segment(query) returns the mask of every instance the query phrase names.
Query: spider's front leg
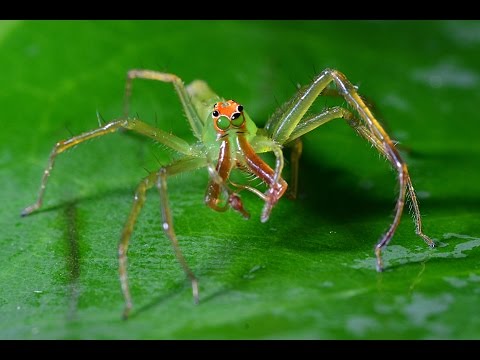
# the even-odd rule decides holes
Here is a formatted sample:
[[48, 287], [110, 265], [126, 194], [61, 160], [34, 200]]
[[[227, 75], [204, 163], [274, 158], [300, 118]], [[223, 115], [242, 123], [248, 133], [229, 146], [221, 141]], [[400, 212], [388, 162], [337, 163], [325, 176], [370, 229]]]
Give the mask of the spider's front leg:
[[128, 117], [130, 99], [132, 92], [132, 83], [134, 79], [142, 79], [158, 81], [172, 84], [181, 102], [183, 110], [184, 110], [191, 127], [195, 135], [199, 139], [201, 140], [203, 128], [203, 121], [199, 117], [194, 104], [191, 100], [190, 96], [181, 78], [174, 74], [160, 72], [147, 69], [133, 69], [128, 71], [125, 89], [124, 106], [124, 116]]
[[[281, 175], [283, 170], [284, 160], [282, 149], [280, 145], [265, 136], [256, 136], [252, 141], [251, 145], [244, 135], [238, 135], [238, 142], [243, 154], [246, 165], [251, 172], [262, 180], [267, 184], [268, 188], [266, 192], [262, 194], [256, 189], [249, 187], [244, 187], [255, 193], [265, 201], [261, 216], [261, 222], [267, 221], [274, 206], [284, 194], [287, 189], [288, 185]], [[275, 169], [273, 169], [256, 154], [269, 151], [273, 152], [275, 156]]]
[[[230, 207], [241, 214], [245, 219], [249, 219], [250, 216], [248, 212], [244, 209], [243, 204], [238, 194], [234, 192], [227, 186], [226, 181], [230, 174], [232, 167], [232, 160], [230, 156], [230, 144], [228, 140], [225, 140], [221, 143], [217, 164], [215, 168], [210, 161], [208, 165], [208, 169], [210, 178], [205, 197], [205, 204], [215, 211], [224, 212]], [[224, 205], [220, 205], [222, 196], [227, 199]]]
[[[280, 146], [265, 136], [258, 136], [254, 137], [254, 142], [252, 146], [247, 139], [244, 132], [238, 132], [236, 141], [238, 148], [234, 159], [232, 156], [230, 140], [226, 137], [223, 138], [219, 147], [219, 153], [216, 167], [210, 164], [208, 166], [210, 178], [205, 198], [205, 203], [214, 210], [219, 211], [225, 211], [230, 207], [243, 215], [247, 220], [250, 216], [243, 207], [241, 200], [237, 193], [230, 189], [226, 183], [233, 168], [240, 166], [264, 181], [268, 187], [267, 191], [264, 193], [253, 187], [246, 185], [240, 185], [230, 181], [230, 184], [239, 189], [243, 189], [251, 191], [261, 198], [265, 203], [261, 216], [261, 221], [264, 222], [268, 220], [271, 211], [274, 206], [282, 196], [287, 188], [287, 183], [282, 179], [281, 174], [283, 167], [283, 154]], [[257, 152], [266, 152], [273, 151], [276, 157], [276, 165], [274, 170], [264, 161], [257, 154]]]
[[[406, 194], [408, 190], [413, 207], [416, 232], [429, 246], [433, 247], [434, 243], [422, 230], [421, 217], [417, 200], [409, 174], [407, 166], [389, 136], [374, 116], [354, 87], [343, 74], [336, 70], [326, 69], [314, 79], [311, 84], [303, 88], [291, 99], [285, 105], [280, 111], [270, 118], [265, 127], [267, 132], [273, 140], [281, 144], [290, 143], [304, 134], [327, 122], [337, 118], [343, 118], [363, 137], [374, 145], [390, 162], [397, 172], [398, 180], [400, 189], [395, 208], [394, 219], [387, 231], [376, 245], [375, 250], [377, 261], [377, 271], [383, 271], [381, 252], [388, 244], [392, 238], [400, 222], [404, 207]], [[305, 114], [312, 104], [325, 90], [330, 83], [334, 83], [336, 87], [333, 94], [338, 94], [344, 98], [358, 116], [358, 118], [348, 110], [341, 108], [332, 108], [314, 116], [304, 118]]]
[[153, 127], [137, 119], [128, 119], [126, 120], [118, 120], [110, 122], [101, 127], [84, 133], [66, 140], [63, 140], [56, 143], [51, 152], [47, 166], [44, 171], [37, 199], [35, 203], [25, 208], [21, 213], [22, 216], [26, 216], [37, 210], [41, 207], [48, 180], [55, 163], [56, 157], [68, 149], [94, 138], [99, 137], [115, 132], [120, 129], [130, 130], [151, 138], [165, 145], [174, 150], [186, 155], [191, 155], [192, 151], [189, 144], [184, 140], [164, 131]]

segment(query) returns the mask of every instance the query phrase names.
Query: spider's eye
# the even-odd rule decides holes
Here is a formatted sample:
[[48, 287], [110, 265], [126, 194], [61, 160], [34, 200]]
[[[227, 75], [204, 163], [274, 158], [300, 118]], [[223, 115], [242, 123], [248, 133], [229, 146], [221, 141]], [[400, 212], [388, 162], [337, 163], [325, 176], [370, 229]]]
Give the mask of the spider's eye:
[[240, 112], [244, 111], [243, 110], [243, 106], [242, 105], [238, 105], [237, 107], [237, 111]]
[[224, 131], [228, 129], [230, 125], [230, 120], [227, 118], [223, 116], [216, 120], [216, 127], [221, 130]]
[[216, 110], [214, 110], [212, 114], [213, 117], [218, 117], [219, 116], [219, 112]]
[[242, 114], [238, 112], [235, 112], [231, 117], [231, 122], [233, 126], [238, 127], [242, 126], [244, 122], [245, 121], [243, 117], [239, 116]]

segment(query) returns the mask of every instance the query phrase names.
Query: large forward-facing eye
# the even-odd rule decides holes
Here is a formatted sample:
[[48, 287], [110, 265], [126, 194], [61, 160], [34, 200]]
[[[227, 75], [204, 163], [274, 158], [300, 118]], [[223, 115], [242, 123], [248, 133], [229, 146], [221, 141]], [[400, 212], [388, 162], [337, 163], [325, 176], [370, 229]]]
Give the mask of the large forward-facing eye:
[[233, 126], [238, 127], [242, 126], [245, 120], [243, 116], [242, 117], [243, 106], [241, 105], [237, 105], [236, 110], [231, 116], [231, 122]]
[[241, 116], [241, 113], [237, 112], [235, 112], [231, 117], [231, 124], [236, 127], [239, 127], [243, 125], [244, 121], [245, 121], [243, 116]]
[[230, 122], [229, 119], [223, 116], [222, 116], [217, 119], [216, 120], [216, 127], [221, 130], [223, 131], [227, 130], [230, 126]]

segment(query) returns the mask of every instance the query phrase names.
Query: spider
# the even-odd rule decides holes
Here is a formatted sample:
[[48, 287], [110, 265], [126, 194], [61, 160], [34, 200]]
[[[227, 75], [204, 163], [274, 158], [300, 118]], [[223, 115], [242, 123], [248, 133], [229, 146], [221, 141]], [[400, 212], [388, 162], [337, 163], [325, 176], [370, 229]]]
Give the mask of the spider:
[[[182, 254], [174, 229], [167, 191], [167, 177], [201, 168], [208, 170], [209, 180], [205, 197], [205, 204], [216, 211], [223, 212], [230, 208], [248, 219], [250, 215], [244, 208], [239, 194], [240, 190], [248, 190], [258, 196], [264, 203], [260, 218], [261, 222], [267, 222], [273, 208], [286, 192], [288, 185], [294, 198], [297, 189], [298, 167], [302, 149], [301, 136], [334, 119], [342, 119], [358, 134], [372, 144], [391, 164], [396, 171], [399, 185], [399, 192], [395, 208], [393, 221], [375, 246], [376, 268], [379, 273], [383, 268], [381, 252], [391, 240], [400, 222], [407, 193], [409, 194], [414, 216], [415, 232], [432, 248], [435, 243], [423, 233], [420, 210], [407, 166], [390, 137], [374, 116], [356, 89], [343, 73], [333, 69], [326, 69], [316, 76], [310, 84], [299, 89], [293, 97], [273, 113], [263, 128], [258, 128], [248, 115], [243, 105], [233, 100], [226, 100], [214, 93], [204, 80], [196, 80], [186, 86], [177, 75], [145, 69], [128, 70], [125, 90], [124, 117], [110, 122], [98, 128], [56, 143], [51, 153], [42, 179], [37, 201], [23, 210], [21, 216], [29, 215], [41, 207], [47, 182], [53, 168], [56, 157], [66, 150], [87, 140], [114, 132], [120, 129], [130, 130], [153, 139], [180, 154], [179, 158], [145, 177], [137, 187], [132, 208], [122, 231], [118, 249], [120, 283], [125, 303], [122, 317], [127, 318], [132, 307], [127, 275], [127, 250], [136, 220], [146, 200], [146, 191], [154, 186], [158, 189], [161, 201], [162, 228], [172, 244], [177, 259], [190, 281], [195, 303], [199, 301], [198, 281]], [[181, 138], [128, 116], [133, 79], [147, 79], [173, 84], [197, 142], [191, 145]], [[342, 97], [353, 111], [337, 106], [324, 109], [321, 113], [306, 116], [307, 111], [318, 97], [323, 95], [334, 95]], [[260, 179], [268, 188], [264, 192], [248, 184], [237, 184], [230, 180], [231, 171], [237, 168]], [[292, 174], [289, 186], [282, 176], [284, 160], [283, 146], [291, 147], [291, 160]], [[259, 154], [271, 151], [275, 157], [275, 166], [271, 167]]]

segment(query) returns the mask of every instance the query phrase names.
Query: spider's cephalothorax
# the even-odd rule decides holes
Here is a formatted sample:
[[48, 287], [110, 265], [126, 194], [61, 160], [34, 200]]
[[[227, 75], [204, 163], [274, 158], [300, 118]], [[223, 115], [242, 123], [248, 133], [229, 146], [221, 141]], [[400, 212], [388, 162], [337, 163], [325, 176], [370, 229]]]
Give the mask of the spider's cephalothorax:
[[[238, 193], [243, 190], [251, 191], [265, 203], [260, 217], [262, 222], [267, 221], [274, 206], [286, 191], [287, 184], [282, 175], [284, 161], [283, 146], [291, 147], [291, 178], [289, 187], [293, 198], [296, 192], [298, 165], [302, 149], [301, 136], [334, 119], [342, 119], [362, 137], [373, 145], [390, 163], [397, 173], [400, 191], [396, 202], [394, 218], [387, 231], [376, 245], [375, 250], [378, 272], [383, 269], [381, 252], [391, 240], [399, 224], [408, 191], [414, 215], [415, 231], [430, 246], [434, 246], [433, 241], [423, 233], [421, 218], [416, 196], [405, 161], [401, 157], [393, 142], [349, 80], [338, 70], [326, 69], [314, 78], [310, 84], [299, 89], [297, 93], [269, 118], [263, 129], [258, 129], [240, 104], [232, 100], [225, 101], [211, 90], [204, 81], [196, 80], [186, 86], [177, 75], [148, 70], [136, 69], [128, 71], [126, 88], [125, 117], [111, 122], [99, 128], [57, 143], [51, 153], [47, 167], [44, 172], [37, 201], [23, 210], [22, 215], [28, 215], [41, 207], [46, 186], [57, 155], [74, 146], [87, 140], [123, 129], [127, 129], [149, 137], [180, 154], [175, 160], [144, 178], [137, 188], [132, 209], [123, 229], [118, 249], [120, 281], [125, 301], [124, 317], [127, 317], [132, 306], [127, 277], [127, 251], [130, 238], [139, 213], [145, 202], [147, 188], [157, 187], [161, 200], [162, 228], [174, 247], [176, 257], [191, 282], [194, 299], [198, 302], [198, 282], [182, 254], [174, 229], [167, 193], [167, 176], [206, 167], [210, 178], [205, 198], [206, 204], [214, 210], [224, 211], [231, 207], [248, 219], [249, 215], [244, 209]], [[192, 131], [199, 142], [192, 144], [170, 133], [151, 126], [135, 118], [129, 119], [127, 115], [132, 82], [136, 78], [149, 79], [173, 84], [181, 102]], [[351, 110], [341, 107], [326, 108], [322, 112], [306, 115], [314, 101], [328, 89], [328, 93], [342, 97]], [[230, 180], [230, 172], [236, 168], [248, 172], [261, 179], [268, 189], [262, 192], [255, 186], [236, 184]], [[275, 157], [275, 164], [272, 168], [257, 154], [271, 151]]]

